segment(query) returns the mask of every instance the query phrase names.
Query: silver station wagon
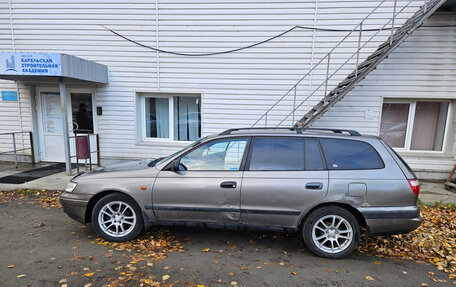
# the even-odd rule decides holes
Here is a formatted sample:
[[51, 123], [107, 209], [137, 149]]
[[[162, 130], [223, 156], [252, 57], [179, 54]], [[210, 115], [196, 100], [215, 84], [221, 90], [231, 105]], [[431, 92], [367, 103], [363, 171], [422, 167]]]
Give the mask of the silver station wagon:
[[421, 220], [417, 199], [419, 191], [419, 182], [405, 162], [381, 138], [374, 136], [363, 136], [355, 131], [347, 130], [301, 129], [297, 128], [255, 129], [229, 129], [217, 135], [206, 137], [170, 156], [152, 161], [129, 162], [85, 173], [72, 179], [61, 198], [64, 211], [72, 218], [84, 224], [91, 222], [97, 234], [108, 241], [124, 241], [133, 239], [150, 226], [160, 224], [184, 224], [236, 228], [248, 227], [302, 232], [303, 238], [310, 251], [319, 256], [327, 258], [341, 258], [347, 256], [357, 247], [361, 232], [371, 235], [406, 233], [419, 227]]

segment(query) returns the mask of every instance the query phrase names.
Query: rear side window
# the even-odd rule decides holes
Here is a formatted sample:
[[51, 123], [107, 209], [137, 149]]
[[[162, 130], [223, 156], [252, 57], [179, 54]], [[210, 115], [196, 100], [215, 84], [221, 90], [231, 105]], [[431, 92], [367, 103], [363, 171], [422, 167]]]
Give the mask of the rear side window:
[[282, 171], [286, 170], [295, 171], [304, 170], [304, 144], [302, 139], [282, 138], [277, 137], [273, 138], [254, 138], [249, 170], [259, 170]]
[[333, 170], [338, 170], [371, 169], [379, 169], [384, 167], [383, 162], [378, 154], [371, 145], [364, 142], [351, 140], [333, 139], [322, 138], [320, 141], [328, 169]]
[[311, 170], [325, 170], [325, 168], [319, 147], [317, 141], [314, 139], [305, 139], [305, 169], [310, 171]]

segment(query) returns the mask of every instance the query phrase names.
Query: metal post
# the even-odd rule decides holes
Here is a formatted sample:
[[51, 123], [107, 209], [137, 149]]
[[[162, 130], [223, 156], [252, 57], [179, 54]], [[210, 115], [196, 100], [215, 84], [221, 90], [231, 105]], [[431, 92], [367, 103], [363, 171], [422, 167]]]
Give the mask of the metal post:
[[33, 141], [33, 136], [31, 130], [29, 133], [30, 146], [31, 150], [31, 160], [32, 164], [35, 164], [34, 146]]
[[296, 97], [296, 91], [297, 87], [295, 85], [294, 90], [294, 95], [293, 108], [293, 112], [292, 121], [294, 125], [295, 122], [295, 113]]
[[13, 133], [15, 132], [11, 133], [13, 142], [14, 155], [15, 161], [15, 167], [18, 168], [17, 152], [16, 148], [15, 133]]
[[362, 37], [362, 32], [363, 22], [360, 23], [359, 33], [358, 46], [357, 53], [356, 64], [355, 77], [357, 77], [358, 73], [359, 54], [360, 52], [360, 45]]
[[396, 13], [397, 0], [394, 0], [393, 16], [392, 21], [391, 32], [390, 41], [390, 45], [392, 45], [393, 41], [394, 29]]
[[96, 134], [96, 139], [97, 155], [97, 165], [100, 166], [100, 160], [99, 145], [99, 136], [100, 135]]
[[327, 67], [326, 78], [325, 87], [325, 91], [324, 96], [328, 95], [327, 94], [327, 89], [328, 83], [329, 77], [328, 79], [329, 75], [330, 59], [330, 52], [328, 55]]
[[91, 152], [90, 143], [90, 135], [88, 131], [87, 133], [87, 142], [88, 146], [89, 162], [89, 169], [92, 170]]
[[67, 102], [66, 86], [65, 82], [61, 79], [59, 83], [60, 94], [61, 108], [62, 115], [63, 133], [64, 139], [65, 157], [65, 161], [66, 171], [67, 175], [72, 175], [71, 161], [70, 150], [70, 144], [68, 126]]

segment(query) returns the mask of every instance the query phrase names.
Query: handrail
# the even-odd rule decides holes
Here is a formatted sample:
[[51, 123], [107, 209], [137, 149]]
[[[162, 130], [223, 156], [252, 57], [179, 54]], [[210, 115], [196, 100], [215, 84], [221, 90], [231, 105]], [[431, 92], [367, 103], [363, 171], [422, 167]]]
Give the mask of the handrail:
[[[354, 53], [338, 68], [329, 76], [327, 76], [327, 79], [322, 83], [310, 94], [303, 100], [301, 102], [298, 106], [293, 107], [293, 109], [284, 119], [279, 122], [276, 126], [278, 126], [288, 119], [296, 110], [300, 108], [305, 101], [306, 101], [318, 91], [324, 84], [326, 85], [328, 80], [330, 79], [348, 63], [354, 56], [359, 54], [359, 51], [363, 48], [381, 31], [393, 20], [391, 18], [387, 23], [383, 25], [381, 29], [380, 29], [372, 36], [361, 46], [359, 50], [358, 50]], [[397, 13], [401, 13], [404, 9], [408, 7], [408, 5], [414, 1], [415, 0], [411, 0]], [[357, 73], [358, 71], [358, 66], [357, 64], [355, 72]], [[326, 90], [325, 92], [325, 97], [326, 95]]]
[[[2, 154], [8, 154], [13, 153], [14, 155], [15, 163], [15, 167], [18, 168], [18, 156], [17, 152], [20, 151], [30, 150], [31, 152], [31, 160], [32, 164], [35, 164], [33, 141], [32, 132], [30, 131], [26, 132], [24, 131], [21, 131], [17, 132], [12, 132], [0, 133], [0, 136], [7, 135], [11, 135], [12, 137], [13, 150], [0, 152], [0, 156]], [[15, 135], [17, 134], [29, 134], [29, 137], [30, 147], [26, 148], [25, 149], [22, 141], [22, 148], [17, 150], [16, 145], [16, 139]]]
[[[294, 122], [294, 114], [297, 109], [314, 94], [317, 90], [321, 88], [324, 83], [326, 89], [327, 89], [329, 80], [344, 66], [352, 59], [354, 55], [357, 55], [355, 74], [358, 72], [359, 58], [360, 51], [379, 33], [385, 30], [386, 26], [392, 21], [391, 30], [393, 35], [393, 30], [399, 27], [394, 27], [394, 22], [397, 16], [415, 0], [409, 0], [405, 6], [400, 11], [396, 13], [396, 4], [397, 0], [394, 0], [394, 4], [393, 17], [384, 25], [367, 41], [362, 46], [360, 45], [362, 32], [363, 23], [381, 6], [386, 2], [386, 0], [382, 0], [367, 16], [363, 18], [359, 24], [358, 24], [344, 37], [321, 59], [303, 76], [281, 97], [257, 120], [250, 126], [253, 127], [259, 123], [264, 118], [265, 122], [265, 126], [267, 126], [267, 119], [268, 115], [272, 110], [275, 107], [287, 96], [294, 90], [293, 109], [291, 113], [283, 120], [279, 124], [283, 123], [292, 114]], [[326, 77], [322, 84], [310, 94], [296, 107], [296, 91], [299, 84], [316, 69], [319, 65], [323, 63], [327, 58]], [[346, 39], [352, 35], [355, 31], [359, 32], [358, 44], [358, 48], [354, 54], [346, 61], [333, 73], [329, 76], [330, 61], [331, 55]], [[427, 2], [432, 0], [424, 0], [426, 6]]]

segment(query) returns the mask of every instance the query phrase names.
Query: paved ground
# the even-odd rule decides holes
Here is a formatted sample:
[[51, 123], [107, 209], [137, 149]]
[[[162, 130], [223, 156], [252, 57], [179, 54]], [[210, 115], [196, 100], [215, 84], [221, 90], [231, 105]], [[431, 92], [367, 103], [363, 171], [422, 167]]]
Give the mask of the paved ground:
[[[342, 260], [324, 260], [309, 253], [303, 244], [298, 234], [287, 235], [259, 232], [248, 232], [182, 228], [167, 228], [184, 245], [184, 253], [173, 252], [162, 262], [154, 262], [152, 266], [137, 264], [146, 277], [155, 275], [159, 282], [165, 274], [169, 276], [168, 282], [181, 286], [188, 282], [213, 286], [228, 286], [234, 281], [237, 286], [420, 286], [425, 282], [431, 286], [454, 286], [451, 281], [443, 282], [448, 276], [433, 266], [415, 263], [411, 261], [385, 259], [357, 254]], [[131, 260], [130, 253], [119, 251], [108, 252], [108, 246], [98, 245], [90, 225], [86, 228], [68, 218], [59, 208], [44, 209], [40, 206], [29, 204], [27, 199], [0, 203], [0, 286], [60, 286], [59, 280], [64, 279], [69, 286], [83, 286], [88, 283], [98, 286], [109, 283], [109, 278], [119, 278], [120, 266], [125, 267]], [[153, 234], [166, 228], [154, 228]], [[443, 280], [436, 284], [431, 278]], [[370, 276], [374, 281], [368, 280], [365, 276]], [[429, 272], [436, 274], [431, 276]]]

